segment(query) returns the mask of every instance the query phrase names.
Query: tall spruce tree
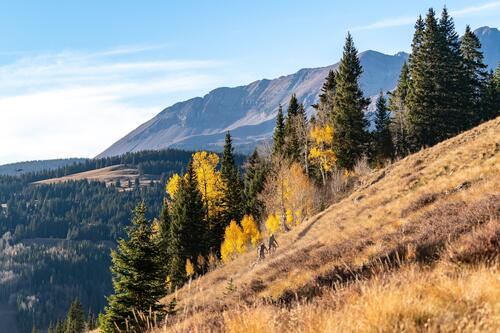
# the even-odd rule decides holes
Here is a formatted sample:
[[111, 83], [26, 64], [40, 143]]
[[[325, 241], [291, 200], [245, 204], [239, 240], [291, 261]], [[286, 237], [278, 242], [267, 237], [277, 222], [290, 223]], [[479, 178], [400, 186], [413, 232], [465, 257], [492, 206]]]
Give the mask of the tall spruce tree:
[[[410, 60], [410, 70], [411, 82], [407, 100], [408, 118], [407, 116], [412, 151], [416, 151], [422, 147], [432, 145], [442, 140], [447, 134], [443, 127], [447, 124], [441, 124], [445, 119], [442, 105], [444, 102], [440, 85], [442, 81], [441, 76], [445, 75], [443, 61], [444, 61], [443, 52], [444, 41], [433, 10], [431, 7], [428, 13], [424, 24], [420, 17], [416, 24], [412, 47], [412, 52]], [[444, 109], [447, 113], [448, 108]]]
[[221, 175], [222, 179], [226, 185], [225, 203], [227, 210], [226, 215], [227, 226], [231, 220], [240, 221], [243, 216], [244, 203], [243, 200], [243, 186], [239, 171], [234, 158], [234, 150], [230, 133], [227, 131], [221, 164]]
[[406, 62], [402, 66], [400, 77], [395, 90], [390, 95], [390, 109], [393, 113], [393, 116], [390, 128], [393, 140], [394, 152], [395, 156], [402, 157], [406, 156], [409, 152], [408, 133], [406, 119], [407, 115], [406, 106], [406, 100], [410, 83], [409, 68]]
[[77, 298], [76, 300], [72, 302], [69, 308], [67, 315], [65, 333], [83, 333], [85, 329], [85, 325], [83, 309], [80, 302]]
[[494, 119], [500, 115], [500, 65], [495, 73], [491, 72], [486, 74], [485, 82], [482, 88], [481, 97], [481, 113], [480, 117], [479, 122], [482, 122]]
[[387, 160], [391, 160], [394, 155], [394, 148], [390, 128], [391, 118], [383, 92], [381, 91], [376, 102], [375, 125], [375, 131], [373, 132], [374, 144], [374, 161], [378, 166], [382, 166]]
[[350, 33], [348, 33], [344, 47], [343, 54], [336, 77], [336, 91], [333, 110], [333, 126], [335, 135], [335, 139], [333, 143], [333, 149], [337, 158], [337, 163], [339, 167], [350, 170], [365, 152], [367, 140], [367, 134], [365, 130], [367, 123], [364, 117], [364, 110], [367, 106], [369, 101], [363, 97], [363, 93], [358, 82], [359, 78], [362, 73], [362, 69], [352, 37]]
[[[208, 251], [208, 243], [210, 236], [217, 237], [218, 235], [210, 235], [208, 231], [208, 223], [204, 221], [205, 213], [201, 194], [198, 189], [192, 163], [190, 163], [185, 176], [181, 181], [178, 191], [171, 205], [171, 215], [170, 238], [168, 246], [169, 250], [170, 263], [169, 276], [173, 286], [176, 287], [180, 286], [187, 280], [185, 267], [187, 258], [194, 262], [198, 255], [205, 255]], [[215, 232], [222, 233], [223, 231], [218, 230]]]
[[164, 279], [168, 275], [169, 267], [169, 246], [171, 223], [168, 200], [164, 199], [163, 204], [162, 210], [160, 214], [159, 221], [159, 227], [157, 240], [159, 244], [159, 258], [158, 258], [163, 269]]
[[301, 159], [301, 137], [300, 133], [302, 128], [301, 125], [307, 120], [303, 106], [299, 103], [295, 94], [292, 94], [289, 103], [285, 123], [285, 132], [284, 155], [291, 160], [299, 162]]
[[285, 122], [281, 103], [279, 106], [277, 115], [276, 120], [276, 125], [273, 136], [273, 153], [274, 155], [278, 155], [283, 154], [283, 150], [285, 143]]
[[264, 187], [266, 172], [266, 167], [263, 160], [260, 157], [256, 148], [245, 164], [244, 186], [245, 206], [245, 214], [250, 214], [258, 221], [262, 218], [264, 203], [259, 199], [259, 195], [262, 191]]
[[464, 91], [468, 87], [464, 86], [464, 74], [463, 61], [460, 48], [460, 41], [459, 36], [455, 29], [454, 23], [445, 5], [442, 11], [441, 17], [439, 21], [439, 28], [441, 36], [441, 45], [440, 62], [442, 66], [442, 76], [438, 77], [438, 84], [436, 87], [440, 96], [442, 118], [445, 122], [443, 128], [445, 135], [444, 139], [455, 135], [468, 128], [469, 120], [469, 116], [463, 107]]
[[133, 328], [137, 330], [143, 329], [146, 323], [134, 319], [134, 313], [141, 312], [147, 314], [152, 313], [160, 320], [164, 312], [164, 306], [159, 304], [159, 300], [167, 294], [164, 286], [165, 278], [162, 267], [158, 259], [160, 250], [158, 243], [153, 239], [152, 226], [145, 216], [146, 206], [142, 201], [134, 210], [134, 214], [131, 226], [127, 228], [128, 239], [120, 239], [116, 250], [112, 250], [112, 265], [111, 270], [114, 290], [114, 294], [107, 298], [108, 302], [104, 316], [100, 317], [100, 332], [116, 332], [117, 328], [125, 331], [127, 320], [129, 329]]
[[465, 85], [464, 64], [460, 49], [460, 41], [454, 27], [453, 21], [444, 7], [439, 23], [431, 7], [426, 17], [424, 25], [421, 19], [417, 21], [410, 63], [411, 82], [408, 97], [408, 122], [412, 143], [412, 150], [416, 151], [422, 147], [430, 146], [459, 133], [468, 127], [470, 121], [468, 111], [464, 107]]
[[462, 95], [463, 96], [462, 107], [467, 114], [468, 120], [468, 127], [472, 127], [480, 123], [484, 118], [483, 114], [485, 110], [481, 102], [483, 96], [482, 95], [484, 91], [487, 77], [486, 66], [483, 62], [483, 55], [481, 49], [481, 43], [477, 37], [467, 24], [465, 32], [461, 40], [460, 50], [463, 58], [464, 72], [464, 77]]
[[321, 125], [331, 124], [333, 117], [333, 103], [335, 95], [336, 89], [336, 73], [334, 70], [330, 70], [321, 89], [321, 92], [319, 96], [319, 103], [313, 106], [317, 109], [317, 114], [316, 118]]

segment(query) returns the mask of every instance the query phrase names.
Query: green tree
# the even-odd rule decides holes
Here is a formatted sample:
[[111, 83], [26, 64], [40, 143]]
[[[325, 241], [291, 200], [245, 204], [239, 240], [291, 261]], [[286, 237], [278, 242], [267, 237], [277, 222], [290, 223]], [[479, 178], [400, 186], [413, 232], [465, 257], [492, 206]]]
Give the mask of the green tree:
[[389, 108], [394, 113], [390, 127], [393, 140], [394, 152], [395, 156], [402, 157], [406, 156], [409, 152], [408, 134], [406, 118], [407, 116], [406, 102], [410, 83], [409, 68], [406, 62], [405, 62], [402, 67], [398, 83], [395, 90], [390, 95]]
[[245, 211], [245, 214], [250, 214], [258, 221], [262, 218], [264, 203], [259, 199], [259, 195], [262, 191], [264, 187], [266, 172], [267, 169], [264, 161], [260, 157], [256, 149], [255, 149], [251, 156], [247, 159], [245, 166], [244, 183]]
[[431, 8], [428, 12], [424, 24], [421, 19], [417, 21], [410, 63], [410, 70], [411, 82], [407, 100], [409, 133], [412, 141], [412, 150], [415, 151], [423, 147], [430, 146], [457, 134], [466, 128], [469, 121], [467, 112], [464, 108], [464, 96], [463, 92], [465, 79], [459, 39], [454, 27], [453, 21], [444, 7], [440, 21], [436, 20], [435, 11]]
[[365, 131], [367, 123], [364, 117], [364, 111], [367, 106], [369, 101], [363, 97], [363, 93], [358, 82], [359, 78], [362, 73], [362, 69], [354, 43], [351, 34], [348, 33], [344, 47], [343, 54], [336, 77], [336, 91], [333, 110], [333, 126], [335, 137], [333, 144], [333, 148], [337, 161], [337, 165], [342, 168], [352, 169], [357, 161], [365, 152], [367, 140], [367, 135]]
[[142, 201], [134, 210], [134, 215], [132, 221], [132, 226], [127, 228], [128, 239], [119, 240], [117, 249], [112, 251], [112, 268], [111, 266], [114, 293], [107, 298], [108, 304], [105, 309], [105, 314], [100, 319], [100, 331], [105, 332], [114, 332], [118, 329], [125, 330], [127, 320], [129, 328], [133, 327], [137, 329], [143, 328], [145, 323], [134, 321], [134, 312], [151, 313], [160, 319], [164, 313], [164, 306], [159, 304], [159, 300], [166, 294], [163, 271], [158, 259], [160, 250], [157, 242], [153, 239], [152, 226], [145, 216], [146, 206]]
[[[330, 70], [321, 89], [321, 92], [319, 96], [319, 103], [312, 106], [318, 111], [315, 118], [320, 126], [324, 126], [328, 124], [332, 125], [333, 113], [333, 103], [335, 95], [336, 89], [336, 74], [334, 70]], [[311, 117], [311, 122], [313, 120]]]
[[468, 88], [464, 83], [464, 76], [463, 61], [460, 48], [460, 41], [459, 36], [455, 29], [454, 23], [445, 5], [442, 11], [438, 27], [440, 34], [438, 40], [440, 43], [439, 63], [442, 67], [440, 76], [436, 78], [438, 83], [436, 87], [441, 109], [440, 113], [443, 120], [442, 127], [445, 134], [445, 139], [455, 135], [468, 128], [470, 121], [469, 117], [463, 106], [464, 92]]
[[72, 302], [67, 313], [65, 333], [83, 333], [85, 329], [85, 325], [83, 309], [80, 302], [77, 298], [76, 300]]
[[[208, 251], [207, 247], [208, 223], [204, 220], [205, 212], [201, 194], [197, 186], [196, 176], [194, 172], [192, 163], [190, 163], [186, 174], [181, 181], [178, 191], [171, 205], [171, 217], [170, 238], [168, 246], [170, 259], [170, 265], [169, 274], [173, 287], [181, 286], [186, 280], [186, 272], [185, 267], [187, 259], [194, 261], [197, 256], [206, 254]], [[217, 237], [216, 233], [213, 237]], [[222, 234], [218, 237], [222, 238]]]
[[159, 219], [158, 230], [159, 255], [158, 259], [160, 262], [160, 264], [163, 268], [163, 275], [165, 279], [168, 274], [169, 266], [169, 245], [171, 225], [171, 221], [170, 217], [168, 201], [165, 198], [162, 209]]
[[273, 136], [273, 154], [277, 155], [282, 154], [283, 154], [283, 150], [285, 142], [285, 126], [283, 112], [281, 104], [279, 106], [277, 115], [276, 120], [276, 125]]
[[284, 155], [291, 160], [299, 162], [301, 159], [301, 140], [300, 135], [301, 125], [307, 121], [303, 105], [299, 103], [295, 94], [292, 94], [288, 105], [287, 114], [285, 122], [285, 130]]
[[476, 35], [472, 31], [467, 24], [465, 32], [462, 38], [460, 46], [464, 67], [464, 78], [463, 82], [464, 88], [462, 91], [463, 101], [462, 105], [468, 117], [467, 127], [472, 127], [480, 123], [485, 118], [483, 114], [487, 108], [482, 103], [482, 96], [485, 89], [486, 81], [487, 77], [486, 66], [483, 62], [483, 55], [480, 42]]
[[481, 113], [479, 121], [482, 122], [494, 119], [500, 115], [500, 72], [498, 68], [495, 73], [487, 73], [484, 84], [482, 88], [481, 97]]
[[376, 103], [375, 126], [375, 131], [373, 132], [374, 142], [374, 160], [376, 164], [380, 166], [384, 164], [385, 161], [393, 158], [394, 152], [394, 148], [392, 140], [391, 132], [389, 127], [391, 122], [391, 117], [388, 109], [386, 104], [386, 100], [382, 91], [381, 91], [379, 95]]
[[243, 216], [243, 186], [239, 171], [234, 158], [234, 155], [231, 136], [229, 132], [227, 132], [225, 142], [221, 164], [221, 176], [223, 181], [226, 185], [225, 204], [227, 206], [226, 217], [226, 225], [224, 225], [224, 230], [231, 220], [240, 221]]
[[442, 110], [443, 98], [439, 85], [442, 81], [440, 77], [444, 75], [443, 50], [444, 41], [433, 10], [431, 7], [426, 17], [425, 24], [420, 17], [415, 26], [415, 32], [412, 47], [412, 52], [410, 60], [410, 70], [411, 82], [407, 100], [408, 116], [408, 125], [412, 151], [415, 151], [424, 146], [430, 146], [444, 139], [447, 135], [444, 130], [445, 124], [441, 124], [444, 119]]

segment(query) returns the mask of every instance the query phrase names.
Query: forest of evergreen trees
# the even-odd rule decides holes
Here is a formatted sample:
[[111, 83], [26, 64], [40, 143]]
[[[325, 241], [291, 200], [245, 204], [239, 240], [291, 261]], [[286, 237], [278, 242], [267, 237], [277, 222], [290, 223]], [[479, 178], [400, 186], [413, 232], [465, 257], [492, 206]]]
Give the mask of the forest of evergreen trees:
[[[130, 223], [131, 212], [137, 203], [143, 201], [147, 206], [146, 216], [150, 220], [161, 211], [166, 179], [175, 173], [184, 172], [193, 152], [171, 150], [131, 153], [117, 157], [83, 161], [59, 168], [14, 176], [0, 176], [0, 273], [0, 303], [9, 303], [17, 308], [19, 326], [22, 332], [28, 332], [34, 327], [44, 329], [64, 316], [70, 303], [76, 298], [80, 300], [87, 316], [88, 310], [95, 314], [103, 310], [105, 298], [112, 290], [109, 253], [116, 245], [117, 240], [126, 236], [126, 228]], [[58, 184], [32, 185], [33, 181], [53, 178], [115, 164], [125, 164], [139, 169], [141, 173], [156, 175], [161, 181], [145, 187], [136, 187], [131, 191], [119, 191], [113, 186], [108, 187], [103, 183], [85, 180], [73, 181]], [[240, 166], [244, 157], [238, 155], [237, 159]]]
[[145, 318], [135, 314], [142, 313], [161, 321], [167, 313], [175, 315], [175, 300], [167, 306], [159, 303], [160, 299], [185, 283], [254, 248], [266, 237], [279, 232], [286, 232], [339, 197], [364, 170], [383, 166], [397, 159], [451, 137], [500, 114], [500, 68], [493, 74], [486, 71], [477, 37], [467, 28], [461, 40], [457, 35], [452, 20], [445, 8], [439, 19], [431, 8], [425, 19], [417, 20], [410, 59], [403, 67], [397, 88], [391, 92], [381, 92], [376, 104], [375, 131], [369, 132], [365, 112], [369, 102], [363, 95], [359, 82], [362, 69], [352, 36], [348, 33], [339, 69], [329, 73], [319, 98], [316, 115], [310, 119], [306, 116], [305, 107], [292, 95], [285, 114], [281, 105], [278, 110], [272, 147], [257, 150], [248, 158], [242, 176], [235, 162], [231, 137], [228, 132], [222, 158], [215, 154], [203, 152], [193, 154], [186, 171], [172, 176], [169, 180], [161, 214], [152, 220], [146, 216], [147, 204], [143, 201], [136, 208], [127, 236], [112, 253], [112, 277], [114, 292], [107, 300], [108, 304], [99, 318], [100, 329], [105, 333], [126, 329], [141, 331], [146, 325]]

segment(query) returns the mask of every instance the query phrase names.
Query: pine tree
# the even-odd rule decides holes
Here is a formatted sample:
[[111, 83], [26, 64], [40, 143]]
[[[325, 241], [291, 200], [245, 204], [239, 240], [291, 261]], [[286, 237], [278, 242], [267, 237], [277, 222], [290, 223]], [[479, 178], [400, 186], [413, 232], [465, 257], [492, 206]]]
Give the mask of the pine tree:
[[320, 125], [324, 126], [331, 123], [333, 118], [333, 105], [336, 89], [336, 74], [334, 70], [330, 70], [321, 89], [321, 93], [319, 96], [319, 103], [313, 106], [317, 109], [317, 114], [316, 118]]
[[365, 130], [367, 123], [364, 117], [364, 110], [368, 104], [368, 100], [364, 98], [358, 82], [362, 69], [352, 37], [350, 33], [348, 33], [344, 47], [343, 54], [336, 77], [336, 91], [333, 111], [334, 115], [333, 120], [333, 130], [335, 134], [335, 139], [333, 143], [333, 149], [337, 159], [337, 165], [342, 168], [351, 169], [353, 168], [358, 159], [360, 159], [365, 151], [365, 146], [367, 142], [367, 136]]
[[186, 274], [185, 267], [186, 259], [194, 260], [199, 254], [203, 255], [207, 253], [207, 237], [208, 233], [206, 220], [204, 222], [205, 213], [201, 194], [198, 189], [192, 163], [190, 163], [186, 175], [181, 181], [178, 191], [171, 205], [171, 217], [170, 238], [168, 246], [170, 259], [170, 264], [169, 275], [173, 286], [177, 287], [182, 285], [186, 280]]
[[391, 133], [389, 128], [391, 121], [390, 113], [387, 108], [386, 101], [383, 92], [380, 92], [379, 96], [376, 103], [375, 126], [375, 130], [373, 134], [374, 138], [374, 158], [376, 165], [382, 166], [385, 161], [392, 159], [394, 154], [394, 150]]
[[443, 139], [453, 136], [468, 128], [470, 121], [470, 117], [464, 109], [463, 104], [464, 95], [463, 91], [469, 87], [464, 86], [464, 77], [463, 61], [460, 48], [460, 40], [458, 34], [455, 30], [454, 23], [445, 5], [442, 11], [441, 17], [439, 21], [439, 28], [441, 36], [441, 47], [440, 62], [443, 67], [441, 76], [437, 77], [438, 81], [437, 89], [440, 96], [442, 119], [446, 120], [443, 129], [446, 135]]
[[390, 109], [394, 114], [391, 124], [391, 132], [393, 140], [394, 152], [395, 156], [402, 157], [406, 156], [409, 152], [407, 121], [406, 122], [407, 114], [406, 102], [410, 83], [409, 71], [409, 67], [405, 61], [402, 67], [398, 83], [396, 88], [390, 95]]
[[500, 65], [496, 70], [495, 74], [491, 72], [486, 74], [485, 81], [482, 88], [481, 95], [481, 112], [479, 122], [482, 122], [494, 119], [500, 115]]
[[299, 105], [298, 100], [296, 96], [296, 94], [292, 94], [292, 95], [289, 102], [287, 112], [287, 116], [288, 118], [292, 117], [292, 118], [298, 114], [299, 109]]
[[409, 56], [408, 65], [408, 88], [406, 96], [407, 98], [406, 103], [408, 103], [414, 88], [416, 88], [411, 85], [414, 83], [410, 78], [419, 73], [420, 67], [422, 64], [421, 58], [423, 37], [425, 28], [425, 22], [420, 14], [414, 26], [415, 31], [413, 37], [411, 46], [412, 50]]
[[79, 300], [77, 299], [71, 303], [70, 307], [67, 314], [66, 324], [66, 328], [65, 333], [83, 333], [85, 329], [84, 315], [82, 306]]
[[281, 104], [279, 106], [277, 115], [276, 120], [276, 125], [273, 136], [273, 154], [276, 155], [283, 154], [283, 149], [285, 142], [285, 126], [283, 112]]
[[444, 139], [447, 135], [442, 122], [445, 120], [442, 114], [449, 109], [441, 109], [444, 102], [441, 89], [439, 86], [442, 81], [441, 76], [445, 75], [443, 61], [443, 48], [444, 42], [433, 10], [430, 8], [426, 18], [425, 25], [420, 17], [416, 24], [412, 47], [412, 52], [410, 60], [410, 70], [411, 82], [406, 104], [408, 109], [408, 118], [407, 116], [412, 151], [416, 151], [422, 147], [432, 145]]
[[295, 94], [292, 94], [291, 98], [289, 102], [285, 124], [285, 128], [284, 155], [291, 160], [299, 162], [301, 159], [301, 150], [302, 150], [300, 133], [303, 126], [302, 126], [307, 120], [304, 108], [302, 104], [299, 104]]
[[163, 268], [163, 274], [164, 278], [168, 275], [169, 263], [168, 247], [169, 243], [170, 235], [170, 228], [171, 224], [169, 210], [168, 202], [166, 199], [163, 201], [163, 205], [159, 220], [158, 240], [159, 246], [159, 255], [158, 259], [160, 262], [160, 264]]
[[263, 191], [266, 173], [266, 167], [263, 160], [259, 156], [259, 155], [256, 149], [248, 159], [245, 166], [244, 185], [245, 209], [245, 214], [251, 214], [256, 220], [260, 220], [262, 216], [264, 204], [259, 198], [259, 194]]
[[243, 187], [238, 168], [235, 161], [231, 136], [229, 132], [227, 132], [225, 142], [221, 164], [221, 174], [223, 182], [226, 184], [225, 205], [227, 206], [226, 217], [226, 224], [224, 227], [232, 220], [240, 221], [243, 216]]
[[135, 208], [131, 227], [127, 228], [128, 239], [119, 240], [117, 249], [112, 251], [112, 274], [114, 294], [107, 298], [108, 302], [104, 316], [100, 317], [100, 332], [116, 332], [116, 325], [120, 330], [125, 330], [125, 322], [128, 321], [129, 328], [134, 327], [140, 329], [145, 323], [133, 321], [134, 312], [152, 313], [160, 320], [164, 312], [164, 306], [157, 302], [166, 294], [163, 271], [158, 259], [160, 250], [158, 244], [153, 238], [151, 223], [148, 222], [145, 216], [146, 208], [143, 202]]
[[462, 107], [466, 112], [468, 119], [467, 127], [470, 128], [482, 122], [485, 117], [483, 114], [487, 112], [488, 107], [482, 103], [483, 95], [486, 89], [488, 75], [486, 70], [487, 66], [483, 62], [483, 56], [479, 40], [467, 24], [465, 32], [462, 38], [460, 47], [464, 66], [464, 89], [462, 90], [463, 100]]
[[430, 9], [423, 25], [421, 18], [417, 22], [410, 62], [411, 82], [408, 97], [408, 122], [412, 143], [412, 150], [416, 151], [422, 147], [430, 146], [459, 133], [468, 127], [470, 116], [465, 108], [467, 92], [464, 94], [466, 79], [463, 60], [460, 49], [460, 41], [454, 27], [453, 21], [444, 7], [441, 18], [438, 23], [434, 11]]

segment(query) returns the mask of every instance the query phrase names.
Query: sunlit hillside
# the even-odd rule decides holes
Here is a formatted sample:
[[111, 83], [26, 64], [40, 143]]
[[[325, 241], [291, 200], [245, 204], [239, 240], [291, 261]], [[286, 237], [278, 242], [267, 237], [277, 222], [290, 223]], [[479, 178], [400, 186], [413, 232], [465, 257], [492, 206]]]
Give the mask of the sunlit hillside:
[[256, 253], [247, 253], [186, 285], [176, 293], [165, 298], [162, 302], [169, 304], [175, 296], [177, 315], [169, 318], [164, 327], [156, 328], [157, 332], [202, 332], [213, 331], [236, 332], [391, 332], [395, 331], [416, 332], [424, 331], [445, 332], [494, 332], [500, 330], [500, 274], [499, 270], [500, 236], [500, 117], [451, 139], [407, 157], [383, 169], [362, 175], [357, 186], [348, 196], [285, 234], [278, 234], [279, 250], [255, 266]]

